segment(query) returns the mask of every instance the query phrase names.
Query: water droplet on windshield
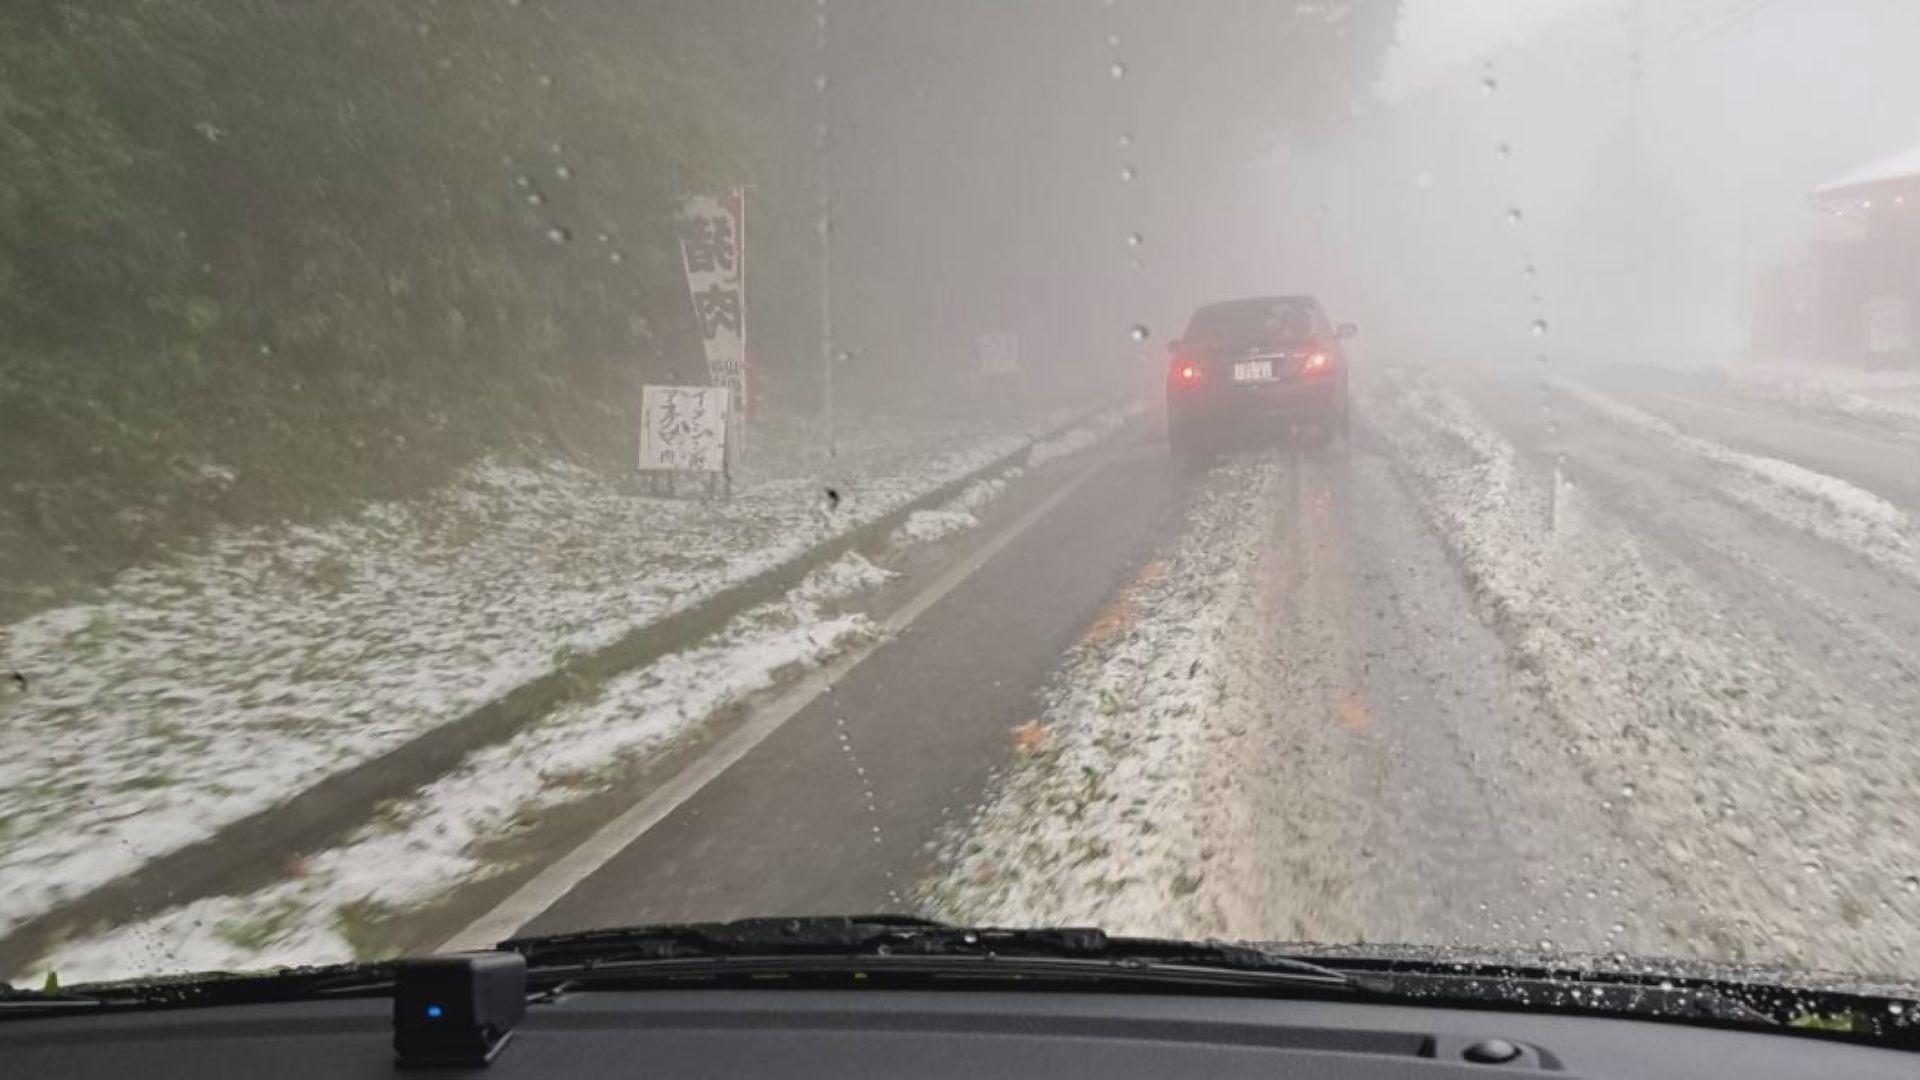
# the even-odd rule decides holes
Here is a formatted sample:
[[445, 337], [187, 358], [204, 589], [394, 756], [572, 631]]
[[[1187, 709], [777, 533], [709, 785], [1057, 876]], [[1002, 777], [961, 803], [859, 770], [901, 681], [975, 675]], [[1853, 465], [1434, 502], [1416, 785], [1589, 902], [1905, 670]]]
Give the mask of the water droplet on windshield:
[[1117, 139], [1117, 145], [1123, 149], [1130, 147], [1133, 142], [1133, 138], [1130, 132], [1122, 132]]
[[1548, 323], [1543, 319], [1535, 319], [1530, 326], [1530, 333], [1536, 337], [1543, 337], [1548, 331]]
[[1131, 232], [1125, 238], [1125, 242], [1128, 247], [1137, 247], [1141, 245], [1143, 241], [1142, 235], [1137, 232]]
[[548, 74], [542, 74], [537, 77], [536, 81], [539, 86], [543, 88], [551, 88], [554, 82], [553, 77]]
[[817, 91], [825, 92], [829, 87], [830, 81], [827, 75], [820, 75], [815, 77], [814, 84]]
[[555, 167], [554, 174], [559, 180], [570, 180], [574, 174], [571, 169], [567, 164], [562, 164]]
[[1110, 77], [1116, 80], [1124, 78], [1127, 73], [1127, 69], [1125, 64], [1119, 61], [1114, 61], [1108, 69]]
[[1494, 77], [1489, 75], [1482, 79], [1480, 85], [1482, 92], [1490, 95], [1498, 90], [1498, 81]]
[[1506, 213], [1506, 219], [1509, 224], [1518, 225], [1523, 221], [1524, 214], [1518, 207], [1509, 209]]
[[516, 186], [523, 188], [531, 187], [532, 181], [530, 177], [525, 175], [520, 175], [515, 177], [514, 182]]
[[1906, 892], [1911, 893], [1920, 892], [1920, 877], [1912, 876], [1907, 876], [1903, 882], [1903, 886]]
[[1123, 165], [1119, 171], [1119, 176], [1122, 181], [1130, 181], [1136, 178], [1137, 173], [1133, 166], [1129, 165]]
[[1620, 789], [1620, 795], [1624, 798], [1630, 799], [1635, 797], [1636, 789], [1632, 783], [1624, 783]]
[[563, 226], [552, 226], [545, 233], [547, 240], [557, 243], [566, 243], [571, 241], [572, 237], [570, 230]]
[[1496, 145], [1496, 153], [1503, 158], [1511, 156], [1513, 149], [1511, 144], [1503, 142]]
[[1541, 939], [1538, 943], [1539, 950], [1543, 952], [1551, 952], [1554, 947], [1554, 943], [1549, 939]]
[[546, 201], [546, 195], [537, 189], [528, 192], [525, 197], [525, 201], [530, 205], [538, 206], [543, 205]]
[[609, 261], [614, 264], [621, 264], [624, 259], [623, 253], [617, 251], [609, 252]]
[[1150, 331], [1146, 326], [1139, 324], [1134, 324], [1127, 333], [1130, 339], [1136, 342], [1144, 342], [1150, 335]]
[[1898, 1016], [1904, 1014], [1904, 1007], [1902, 1003], [1898, 1002], [1889, 1002], [1887, 1006], [1887, 1010], [1891, 1015]]
[[1106, 39], [1108, 46], [1115, 48], [1119, 47], [1121, 43], [1121, 37], [1116, 33], [1109, 33]]

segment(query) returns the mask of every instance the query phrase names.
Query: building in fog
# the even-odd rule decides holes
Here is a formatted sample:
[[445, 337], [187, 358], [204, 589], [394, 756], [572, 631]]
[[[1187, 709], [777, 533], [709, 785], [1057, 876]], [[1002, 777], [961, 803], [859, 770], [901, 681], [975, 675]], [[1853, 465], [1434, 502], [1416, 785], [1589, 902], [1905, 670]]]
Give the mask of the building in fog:
[[1753, 329], [1757, 353], [1879, 367], [1920, 365], [1920, 326], [1916, 326], [1916, 307], [1920, 307], [1920, 146], [1862, 166], [1816, 187], [1810, 194], [1813, 207], [1845, 223], [1843, 238], [1819, 241], [1764, 276], [1759, 286]]

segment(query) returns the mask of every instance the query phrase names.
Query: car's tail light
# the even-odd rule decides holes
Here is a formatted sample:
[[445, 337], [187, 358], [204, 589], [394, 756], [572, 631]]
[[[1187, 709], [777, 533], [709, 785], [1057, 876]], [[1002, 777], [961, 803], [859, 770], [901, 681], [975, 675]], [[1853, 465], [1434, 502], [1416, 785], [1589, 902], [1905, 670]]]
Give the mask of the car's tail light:
[[1201, 370], [1199, 364], [1193, 359], [1180, 358], [1175, 360], [1172, 369], [1172, 379], [1178, 386], [1192, 386], [1197, 385], [1201, 377]]
[[1305, 374], [1315, 374], [1328, 370], [1331, 366], [1331, 359], [1328, 353], [1324, 351], [1314, 351], [1306, 356], [1301, 363], [1301, 371]]

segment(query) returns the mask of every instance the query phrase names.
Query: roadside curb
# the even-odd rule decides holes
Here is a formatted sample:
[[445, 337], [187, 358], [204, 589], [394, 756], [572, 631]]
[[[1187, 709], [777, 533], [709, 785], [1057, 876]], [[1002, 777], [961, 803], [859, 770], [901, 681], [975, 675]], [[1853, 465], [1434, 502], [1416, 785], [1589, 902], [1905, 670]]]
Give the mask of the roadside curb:
[[746, 610], [790, 592], [812, 571], [860, 548], [883, 540], [915, 513], [947, 502], [973, 484], [1024, 463], [1035, 446], [1066, 433], [1126, 401], [1117, 398], [1079, 410], [1065, 420], [1027, 438], [1019, 448], [922, 493], [867, 522], [829, 538], [782, 563], [722, 589], [697, 604], [635, 628], [607, 646], [570, 657], [550, 671], [379, 756], [329, 776], [281, 802], [222, 826], [208, 837], [154, 859], [55, 908], [27, 920], [0, 936], [0, 973], [16, 974], [60, 941], [99, 925], [119, 925], [212, 896], [261, 887], [283, 877], [289, 858], [318, 849], [364, 823], [380, 803], [403, 797], [451, 770], [473, 752], [504, 741], [585, 690], [710, 635]]

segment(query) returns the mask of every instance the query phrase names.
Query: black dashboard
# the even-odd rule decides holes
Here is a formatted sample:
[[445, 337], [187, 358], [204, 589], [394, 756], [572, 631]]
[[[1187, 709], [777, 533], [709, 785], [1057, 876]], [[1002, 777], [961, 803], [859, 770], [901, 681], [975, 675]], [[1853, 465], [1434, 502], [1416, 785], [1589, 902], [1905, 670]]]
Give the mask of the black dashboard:
[[478, 1075], [507, 1080], [526, 1077], [663, 1077], [747, 1080], [757, 1077], [1043, 1077], [1049, 1080], [1175, 1076], [1239, 1077], [1426, 1078], [1504, 1075], [1568, 1077], [1913, 1077], [1919, 1065], [1910, 1053], [1806, 1036], [1708, 1028], [1661, 1022], [1386, 1005], [1174, 995], [929, 991], [695, 990], [578, 993], [532, 1006], [489, 1067], [406, 1069], [396, 1063], [391, 1002], [376, 998], [45, 1017], [0, 1021], [0, 1075], [24, 1077], [133, 1077], [150, 1080], [243, 1076], [281, 1080]]

